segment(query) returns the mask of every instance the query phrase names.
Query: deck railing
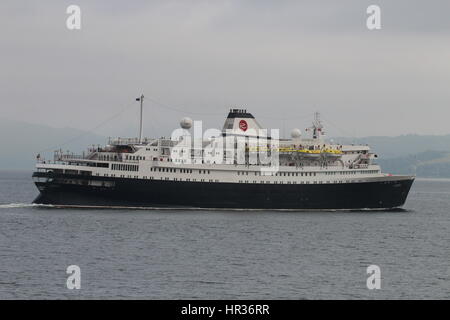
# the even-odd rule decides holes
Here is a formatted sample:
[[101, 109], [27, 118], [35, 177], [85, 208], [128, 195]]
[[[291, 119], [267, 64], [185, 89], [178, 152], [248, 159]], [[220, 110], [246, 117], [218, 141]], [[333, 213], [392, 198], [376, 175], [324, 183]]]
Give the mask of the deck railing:
[[147, 138], [143, 138], [142, 141], [139, 141], [139, 138], [122, 138], [118, 137], [120, 138], [109, 138], [108, 140], [108, 144], [111, 145], [124, 145], [143, 144], [147, 144], [155, 140], [153, 139]]

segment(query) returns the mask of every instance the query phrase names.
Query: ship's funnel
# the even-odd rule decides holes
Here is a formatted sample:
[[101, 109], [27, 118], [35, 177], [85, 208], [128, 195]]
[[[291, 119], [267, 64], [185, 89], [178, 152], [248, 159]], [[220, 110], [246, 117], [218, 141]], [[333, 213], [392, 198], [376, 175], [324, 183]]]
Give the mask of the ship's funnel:
[[230, 135], [255, 136], [259, 135], [259, 130], [263, 129], [255, 119], [252, 114], [248, 113], [245, 109], [231, 109], [226, 119], [222, 130], [224, 134]]

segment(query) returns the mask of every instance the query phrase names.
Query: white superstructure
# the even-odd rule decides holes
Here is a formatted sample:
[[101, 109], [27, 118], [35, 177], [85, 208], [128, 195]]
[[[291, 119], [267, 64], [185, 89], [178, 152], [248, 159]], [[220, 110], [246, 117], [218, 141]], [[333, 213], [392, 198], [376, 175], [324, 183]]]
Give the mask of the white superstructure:
[[[253, 144], [262, 128], [250, 113], [241, 109], [231, 109], [223, 127], [222, 134], [209, 139], [198, 141], [190, 140], [188, 146], [185, 140], [164, 138], [152, 139], [142, 137], [130, 139], [111, 139], [106, 146], [90, 148], [84, 155], [66, 154], [60, 151], [55, 152], [53, 161], [38, 159], [37, 170], [47, 172], [75, 173], [79, 175], [141, 179], [218, 183], [222, 182], [235, 183], [286, 184], [325, 184], [348, 183], [388, 179], [390, 175], [381, 173], [380, 167], [372, 162], [376, 157], [367, 145], [343, 145], [327, 142], [323, 137], [323, 127], [317, 114], [310, 130], [313, 136], [305, 139], [298, 129], [293, 130], [291, 139], [276, 139], [276, 147], [272, 147], [275, 141], [272, 137], [263, 146]], [[261, 155], [277, 153], [278, 162], [276, 169], [258, 160]], [[225, 140], [231, 137], [242, 137], [245, 145], [240, 150], [237, 143], [226, 144]], [[193, 124], [191, 120], [186, 118], [180, 124], [187, 132]], [[182, 150], [190, 153], [173, 157]], [[76, 179], [72, 183], [79, 183]]]

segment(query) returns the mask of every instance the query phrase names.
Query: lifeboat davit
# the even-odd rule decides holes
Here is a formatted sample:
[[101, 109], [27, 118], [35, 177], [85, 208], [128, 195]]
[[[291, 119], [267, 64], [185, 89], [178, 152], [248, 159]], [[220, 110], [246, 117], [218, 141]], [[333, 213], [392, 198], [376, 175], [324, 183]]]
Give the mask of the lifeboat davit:
[[342, 155], [342, 151], [338, 150], [331, 150], [327, 149], [322, 151], [322, 155], [326, 158], [331, 159], [337, 159], [341, 157]]
[[307, 159], [312, 159], [310, 160], [319, 159], [321, 155], [321, 154], [320, 150], [300, 150], [299, 153], [302, 158]]

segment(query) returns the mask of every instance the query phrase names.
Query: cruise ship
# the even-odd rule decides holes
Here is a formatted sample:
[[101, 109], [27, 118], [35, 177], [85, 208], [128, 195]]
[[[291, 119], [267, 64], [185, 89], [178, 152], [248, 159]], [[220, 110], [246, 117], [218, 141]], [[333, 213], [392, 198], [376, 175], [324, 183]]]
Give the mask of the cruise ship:
[[144, 138], [142, 132], [142, 106], [144, 97], [140, 96], [141, 112], [139, 137], [110, 139], [105, 146], [92, 147], [82, 154], [75, 154], [56, 151], [52, 160], [47, 160], [38, 155], [33, 179], [40, 193], [33, 203], [69, 207], [198, 208], [308, 210], [386, 210], [398, 208], [404, 205], [415, 176], [384, 174], [376, 163], [376, 156], [367, 145], [342, 145], [325, 139], [323, 126], [319, 114], [315, 114], [312, 126], [306, 130], [307, 136], [298, 129], [293, 129], [289, 139], [280, 138], [276, 130], [269, 130], [262, 128], [253, 115], [243, 109], [231, 109], [221, 130], [208, 130], [203, 133], [197, 122], [185, 117], [170, 138]]

